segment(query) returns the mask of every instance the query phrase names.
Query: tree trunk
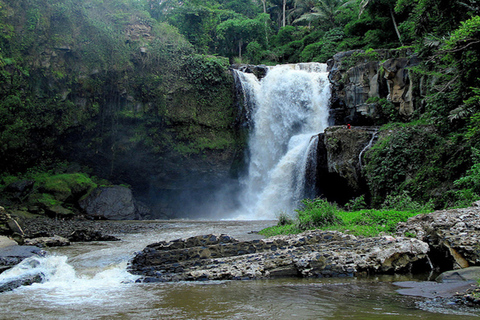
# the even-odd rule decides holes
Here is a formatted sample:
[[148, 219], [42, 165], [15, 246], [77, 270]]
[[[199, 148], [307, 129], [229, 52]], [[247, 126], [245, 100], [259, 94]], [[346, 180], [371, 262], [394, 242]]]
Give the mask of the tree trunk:
[[242, 55], [242, 51], [243, 39], [240, 39], [239, 42], [238, 47], [239, 53], [239, 57], [241, 61]]
[[283, 0], [283, 15], [282, 26], [285, 27], [286, 25], [286, 0]]
[[393, 22], [396, 33], [399, 40], [402, 46], [403, 46], [403, 42], [402, 42], [400, 33], [396, 22], [392, 8], [390, 8], [391, 17]]

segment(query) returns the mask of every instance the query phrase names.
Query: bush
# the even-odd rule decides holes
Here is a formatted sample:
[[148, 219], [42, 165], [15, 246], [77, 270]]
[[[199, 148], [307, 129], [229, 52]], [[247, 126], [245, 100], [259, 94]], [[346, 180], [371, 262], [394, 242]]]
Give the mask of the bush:
[[307, 199], [302, 201], [304, 208], [300, 210], [296, 210], [298, 215], [297, 225], [299, 229], [306, 230], [316, 228], [320, 228], [332, 226], [336, 224], [341, 224], [342, 221], [337, 215], [339, 209], [334, 205], [323, 199], [319, 199], [311, 200]]
[[367, 206], [365, 199], [365, 195], [362, 195], [360, 196], [350, 200], [346, 205], [347, 210], [350, 211], [359, 211], [357, 210], [365, 209]]

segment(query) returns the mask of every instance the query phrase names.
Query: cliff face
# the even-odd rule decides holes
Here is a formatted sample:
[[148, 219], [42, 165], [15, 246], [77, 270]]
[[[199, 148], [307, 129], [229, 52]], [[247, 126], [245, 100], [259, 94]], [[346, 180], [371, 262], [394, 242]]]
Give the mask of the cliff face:
[[230, 72], [228, 59], [194, 54], [192, 46], [171, 26], [157, 22], [139, 8], [127, 8], [99, 1], [96, 5], [23, 0], [19, 1], [0, 1], [1, 28], [6, 31], [0, 38], [0, 165], [6, 172], [17, 173], [27, 168], [60, 160], [74, 161], [93, 169], [93, 174], [116, 183], [126, 183], [131, 185], [137, 197], [157, 207], [156, 212], [179, 217], [186, 209], [181, 199], [189, 199], [196, 209], [217, 186], [224, 187], [231, 177], [231, 169], [241, 157], [243, 142], [235, 125], [233, 78]]
[[329, 77], [332, 84], [331, 118], [335, 125], [351, 125], [352, 130], [345, 127], [330, 127], [325, 131], [322, 151], [325, 164], [320, 170], [320, 175], [324, 175], [332, 186], [319, 189], [328, 199], [343, 203], [356, 196], [366, 194], [375, 205], [380, 205], [387, 195], [402, 189], [416, 198], [425, 201], [454, 180], [454, 174], [446, 174], [442, 178], [432, 166], [450, 166], [450, 160], [443, 155], [444, 151], [438, 150], [437, 145], [449, 146], [433, 128], [423, 125], [393, 125], [377, 134], [378, 126], [392, 122], [407, 122], [422, 106], [422, 101], [426, 94], [425, 87], [421, 85], [425, 80], [411, 70], [420, 63], [419, 59], [407, 50], [384, 50], [366, 51], [356, 50], [336, 54], [329, 62], [330, 73]]
[[419, 64], [419, 59], [407, 52], [399, 51], [378, 50], [370, 52], [359, 50], [351, 51], [338, 53], [328, 62], [330, 70], [330, 79], [333, 88], [332, 107], [332, 116], [336, 124], [344, 124], [349, 123], [357, 125], [364, 125], [381, 124], [396, 119], [408, 119], [418, 106], [422, 93], [416, 84], [418, 81], [409, 69]]

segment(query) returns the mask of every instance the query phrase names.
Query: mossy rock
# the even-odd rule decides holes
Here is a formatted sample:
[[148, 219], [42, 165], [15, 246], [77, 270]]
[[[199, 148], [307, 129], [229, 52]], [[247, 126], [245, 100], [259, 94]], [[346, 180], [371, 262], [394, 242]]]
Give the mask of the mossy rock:
[[65, 208], [60, 205], [56, 205], [54, 206], [53, 206], [46, 208], [46, 211], [47, 215], [57, 217], [70, 217], [76, 214], [71, 210], [66, 208]]
[[32, 195], [28, 198], [28, 200], [29, 204], [34, 205], [41, 206], [39, 207], [45, 208], [61, 204], [61, 201], [55, 199], [53, 195], [46, 193], [37, 193]]
[[45, 177], [43, 181], [41, 181], [41, 185], [40, 189], [45, 193], [53, 195], [54, 199], [62, 202], [72, 198], [79, 198], [87, 194], [92, 190], [97, 187], [97, 184], [92, 181], [87, 175], [80, 173], [75, 173], [71, 174], [61, 174]]

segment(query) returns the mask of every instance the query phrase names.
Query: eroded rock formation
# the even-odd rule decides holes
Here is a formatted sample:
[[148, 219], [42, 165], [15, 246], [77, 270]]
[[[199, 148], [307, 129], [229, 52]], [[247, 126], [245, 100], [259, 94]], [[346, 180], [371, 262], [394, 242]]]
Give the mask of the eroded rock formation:
[[369, 55], [361, 50], [337, 53], [328, 63], [330, 68], [330, 79], [333, 91], [332, 102], [332, 115], [335, 124], [344, 124], [349, 123], [361, 125], [376, 124], [381, 117], [383, 112], [378, 104], [374, 102], [368, 102], [369, 98], [385, 98], [393, 104], [398, 115], [407, 118], [412, 115], [415, 109], [414, 105], [415, 101], [414, 84], [410, 68], [419, 64], [418, 58], [409, 52], [382, 50], [377, 50]]
[[208, 235], [176, 240], [168, 243], [163, 242], [150, 245], [134, 257], [130, 266], [130, 272], [145, 276], [144, 281], [210, 280], [265, 279], [279, 277], [339, 277], [375, 273], [407, 272], [419, 265], [423, 267], [427, 264], [426, 257], [429, 249], [427, 244], [416, 239], [385, 237], [363, 238], [332, 231], [315, 230], [296, 235], [279, 236], [266, 239], [241, 242], [224, 235]]
[[480, 265], [480, 207], [471, 207], [467, 208], [448, 210], [441, 210], [430, 214], [420, 215], [410, 218], [407, 222], [399, 224], [397, 228], [397, 234], [402, 235], [415, 236], [416, 238], [429, 244], [432, 249], [431, 257], [434, 264], [441, 266], [443, 270], [463, 268]]

